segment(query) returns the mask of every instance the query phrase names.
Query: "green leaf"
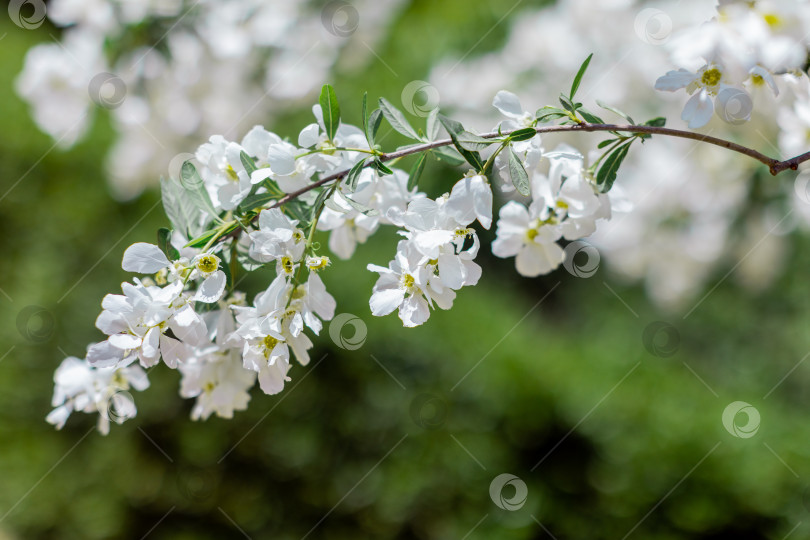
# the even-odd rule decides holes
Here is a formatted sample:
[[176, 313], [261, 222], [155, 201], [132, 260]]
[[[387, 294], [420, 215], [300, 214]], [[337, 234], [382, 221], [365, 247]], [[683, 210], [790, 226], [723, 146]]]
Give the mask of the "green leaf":
[[348, 188], [350, 192], [354, 192], [357, 188], [357, 184], [359, 179], [360, 174], [365, 165], [366, 160], [364, 159], [357, 162], [350, 170], [345, 177], [345, 181]]
[[239, 208], [242, 213], [249, 211], [262, 206], [271, 201], [278, 199], [278, 196], [270, 193], [263, 193], [259, 194], [248, 195], [239, 205]]
[[440, 160], [452, 166], [462, 165], [465, 161], [464, 159], [454, 148], [446, 147], [438, 147], [431, 150], [432, 153]]
[[299, 224], [307, 221], [309, 217], [307, 217], [309, 208], [307, 206], [302, 200], [298, 199], [290, 200], [282, 206], [282, 210], [287, 212], [290, 216], [299, 221]]
[[509, 154], [508, 164], [510, 177], [514, 186], [521, 195], [528, 196], [531, 194], [529, 179], [528, 175], [522, 163], [510, 146], [508, 150]]
[[322, 207], [333, 190], [332, 188], [325, 188], [320, 191], [311, 208], [310, 214], [313, 221], [315, 217], [319, 213]]
[[613, 107], [602, 102], [598, 100], [596, 102], [598, 106], [604, 109], [614, 113], [628, 121], [629, 124], [634, 125], [635, 123], [631, 117], [627, 114], [617, 108]]
[[575, 114], [576, 112], [576, 107], [574, 103], [567, 97], [561, 94], [559, 99], [564, 109], [570, 113]]
[[658, 127], [664, 127], [666, 124], [666, 118], [662, 117], [657, 117], [650, 120], [649, 120], [644, 123], [645, 126]]
[[348, 197], [348, 196], [338, 189], [337, 193], [355, 209], [364, 214], [368, 216], [375, 216], [379, 214], [377, 210], [367, 207]]
[[170, 229], [166, 228], [159, 228], [157, 234], [158, 239], [157, 244], [170, 261], [178, 260], [180, 257], [179, 251], [171, 244], [171, 237], [172, 233]]
[[426, 123], [426, 133], [428, 140], [434, 141], [439, 137], [440, 124], [438, 120], [438, 115], [439, 107], [432, 109], [429, 114]]
[[407, 190], [410, 191], [416, 187], [424, 169], [427, 156], [427, 153], [422, 153], [418, 158], [414, 165], [411, 169], [407, 186]]
[[478, 152], [466, 150], [459, 142], [457, 136], [464, 131], [462, 124], [443, 115], [439, 115], [439, 119], [447, 131], [451, 138], [457, 151], [458, 151], [468, 164], [472, 166], [475, 170], [480, 172], [482, 169], [484, 164]]
[[532, 139], [537, 133], [535, 128], [525, 128], [514, 131], [508, 137], [510, 141], [518, 142]]
[[447, 131], [451, 135], [456, 135], [464, 131], [463, 125], [459, 122], [448, 117], [444, 115], [439, 114], [438, 118]]
[[599, 188], [602, 193], [607, 193], [612, 187], [616, 179], [619, 168], [627, 155], [632, 141], [631, 141], [620, 146], [607, 157], [597, 173], [596, 181]]
[[335, 91], [330, 84], [323, 85], [319, 100], [322, 111], [324, 124], [325, 129], [330, 141], [333, 141], [338, 129], [340, 122], [340, 110]]
[[201, 210], [209, 214], [218, 221], [222, 222], [214, 208], [202, 179], [191, 161], [185, 161], [181, 168], [181, 177], [182, 185], [190, 195], [193, 202]]
[[367, 122], [366, 128], [366, 132], [368, 141], [371, 148], [373, 148], [375, 144], [376, 135], [378, 131], [381, 124], [383, 118], [381, 109], [377, 108], [370, 115]]
[[394, 129], [401, 134], [415, 140], [420, 140], [420, 137], [405, 117], [403, 113], [396, 108], [384, 98], [380, 98], [379, 103], [382, 113]]
[[586, 122], [594, 124], [602, 124], [606, 123], [599, 117], [593, 114], [582, 108], [579, 109], [579, 114], [584, 118]]
[[570, 99], [573, 100], [574, 96], [579, 88], [581, 81], [586, 71], [593, 56], [592, 52], [586, 59], [581, 66], [573, 81], [569, 95]]
[[384, 163], [378, 159], [376, 159], [373, 164], [374, 167], [381, 176], [392, 175], [393, 171], [388, 167]]
[[161, 198], [165, 212], [175, 230], [180, 231], [187, 239], [199, 235], [203, 229], [202, 223], [203, 214], [194, 201], [192, 197], [179, 181], [162, 177], [160, 181], [161, 189]]
[[246, 152], [242, 151], [240, 153], [240, 160], [248, 175], [249, 178], [254, 171], [258, 170], [254, 161]]
[[193, 239], [187, 243], [185, 247], [203, 247], [213, 238], [218, 234], [218, 229], [212, 229], [207, 231], [201, 235]]
[[568, 117], [568, 113], [561, 109], [554, 107], [547, 106], [537, 110], [536, 114], [536, 118], [538, 122], [544, 122], [548, 120], [552, 120], [564, 117]]
[[597, 145], [597, 148], [600, 149], [604, 148], [612, 144], [618, 140], [620, 139], [608, 139], [601, 142]]
[[466, 150], [475, 151], [486, 149], [493, 144], [503, 142], [498, 139], [490, 139], [484, 138], [470, 132], [464, 130], [456, 135], [456, 139], [461, 146]]

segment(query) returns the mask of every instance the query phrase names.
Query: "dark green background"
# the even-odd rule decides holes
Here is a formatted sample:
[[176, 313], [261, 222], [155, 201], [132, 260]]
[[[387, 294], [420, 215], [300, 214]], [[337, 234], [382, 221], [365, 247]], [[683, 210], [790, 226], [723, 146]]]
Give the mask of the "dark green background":
[[[435, 311], [425, 326], [406, 330], [395, 316], [372, 318], [367, 303], [376, 275], [363, 269], [368, 261], [384, 265], [394, 252], [394, 231], [381, 231], [348, 262], [337, 262], [323, 276], [341, 311], [357, 314], [368, 324], [368, 340], [357, 352], [337, 349], [325, 333], [317, 339], [311, 366], [292, 369], [293, 383], [278, 397], [254, 391], [249, 410], [229, 420], [188, 421], [191, 403], [177, 397], [178, 374], [162, 367], [151, 373], [152, 388], [136, 395], [139, 416], [103, 437], [92, 430], [95, 418], [77, 413], [60, 432], [46, 424], [54, 370], [65, 355], [81, 355], [87, 343], [102, 337], [93, 326], [102, 296], [128, 278], [119, 266], [124, 248], [135, 241], [153, 241], [156, 228], [167, 225], [154, 191], [125, 204], [109, 198], [102, 163], [112, 131], [104, 114], [98, 114], [91, 137], [68, 152], [49, 150], [53, 142], [37, 130], [12, 87], [27, 48], [59, 32], [48, 26], [24, 32], [0, 16], [0, 47], [0, 192], [0, 247], [0, 317], [0, 538], [300, 538], [314, 528], [309, 538], [552, 538], [636, 538], [802, 538], [810, 531], [809, 363], [798, 364], [809, 351], [808, 238], [794, 235], [788, 271], [773, 287], [755, 295], [739, 289], [732, 274], [690, 315], [657, 312], [640, 289], [621, 285], [602, 267], [592, 279], [577, 279], [562, 270], [540, 279], [518, 278], [511, 261], [493, 259], [486, 242], [479, 260], [485, 271], [480, 286], [461, 291], [452, 311]], [[332, 79], [347, 119], [357, 118], [363, 90], [396, 102], [406, 82], [426, 78], [431, 64], [449, 53], [464, 54], [501, 18], [506, 7], [499, 1], [442, 0], [408, 3], [377, 51], [399, 76], [375, 61], [358, 72], [339, 69]], [[760, 431], [750, 439], [733, 438], [720, 423], [724, 407], [737, 399], [753, 404], [762, 415]], [[512, 513], [498, 508], [489, 497], [490, 482], [501, 473], [515, 474], [529, 486], [526, 506]], [[671, 322], [677, 333], [676, 353], [665, 358], [651, 354], [643, 344], [643, 329], [658, 319]], [[459, 173], [432, 164], [422, 187], [435, 195], [450, 186]], [[472, 56], [496, 48], [527, 2], [480, 41]], [[269, 127], [291, 137], [309, 120], [308, 106]], [[252, 293], [266, 285], [267, 276], [256, 275], [246, 283]], [[732, 259], [709, 281], [712, 287], [736, 264]], [[635, 315], [606, 288], [606, 282], [639, 316]], [[30, 305], [45, 309], [32, 318]], [[770, 182], [791, 183], [789, 175]]]

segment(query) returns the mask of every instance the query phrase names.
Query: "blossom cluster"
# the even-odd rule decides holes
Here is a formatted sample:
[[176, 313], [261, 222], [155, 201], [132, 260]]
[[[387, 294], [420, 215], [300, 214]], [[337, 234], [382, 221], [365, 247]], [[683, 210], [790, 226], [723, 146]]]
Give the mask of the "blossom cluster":
[[[491, 166], [470, 169], [443, 194], [433, 198], [418, 190], [416, 176], [384, 165], [374, 144], [375, 121], [365, 121], [363, 129], [340, 122], [332, 88], [326, 85], [320, 103], [313, 107], [314, 122], [301, 129], [295, 144], [256, 125], [237, 143], [217, 134], [198, 148], [194, 158], [183, 165], [181, 180], [163, 180], [163, 205], [175, 231], [161, 230], [158, 244], [134, 243], [124, 253], [122, 268], [142, 276], [122, 285], [122, 294], [107, 294], [95, 324], [108, 338], [89, 346], [85, 359], [66, 358], [55, 374], [54, 410], [47, 420], [61, 428], [72, 411], [98, 412], [100, 431], [107, 432], [110, 421], [121, 422], [136, 415], [129, 389], [142, 390], [149, 385], [145, 370], [160, 364], [181, 371], [181, 396], [196, 398], [191, 418], [204, 419], [213, 414], [227, 418], [246, 407], [256, 380], [264, 394], [278, 394], [289, 380], [293, 357], [301, 366], [309, 363], [313, 339], [335, 315], [336, 304], [323, 279], [333, 261], [314, 239], [319, 230], [327, 236], [330, 255], [345, 260], [382, 225], [397, 227], [400, 236], [393, 259], [385, 267], [369, 263], [368, 270], [380, 274], [369, 298], [370, 313], [381, 316], [396, 312], [406, 328], [426, 323], [432, 309], [450, 309], [460, 288], [477, 285], [483, 269], [474, 261], [481, 247], [476, 227], [491, 228], [496, 213], [494, 255], [513, 258], [518, 272], [526, 277], [547, 273], [562, 265], [566, 255], [560, 243], [585, 237], [595, 230], [597, 220], [611, 217], [611, 195], [599, 189], [580, 152], [566, 145], [545, 153], [531, 114], [522, 110], [516, 95], [501, 90], [492, 104], [506, 117], [497, 128], [516, 137], [499, 139], [498, 149], [482, 148]], [[235, 274], [262, 268], [271, 269], [275, 278], [250, 303], [235, 287]], [[384, 116], [400, 131], [416, 134], [401, 114], [383, 99], [372, 117]], [[428, 119], [430, 138], [436, 140], [439, 122], [438, 110]], [[508, 201], [495, 213], [493, 183]], [[459, 160], [465, 148], [445, 151], [444, 157]], [[496, 142], [481, 138], [475, 145], [487, 147]]]
[[[373, 47], [401, 0], [332, 2], [321, 10], [304, 0], [269, 2], [258, 0], [53, 0], [46, 5], [40, 0], [25, 5], [41, 6], [50, 22], [62, 29], [58, 42], [47, 39], [27, 52], [23, 68], [16, 81], [16, 92], [30, 104], [35, 123], [65, 149], [85, 137], [96, 109], [109, 109], [116, 137], [107, 157], [107, 172], [113, 194], [120, 198], [134, 197], [166, 173], [166, 163], [212, 133], [238, 133], [253, 125], [250, 118], [268, 118], [315, 92], [341, 56], [341, 50], [355, 39]], [[352, 47], [352, 61], [359, 65], [372, 55], [367, 47]]]
[[717, 8], [717, 14], [710, 21], [684, 32], [674, 40], [672, 46], [676, 62], [682, 65], [700, 65], [695, 71], [683, 68], [669, 72], [657, 80], [654, 88], [666, 91], [686, 90], [691, 96], [684, 107], [682, 118], [692, 128], [700, 128], [708, 123], [713, 112], [726, 121], [732, 123], [741, 123], [749, 120], [752, 112], [753, 102], [749, 92], [767, 88], [775, 97], [780, 94], [776, 79], [780, 77], [800, 77], [808, 58], [808, 40], [806, 29], [810, 23], [810, 4], [802, 1], [759, 0], [755, 2], [739, 0], [721, 0]]
[[[591, 77], [581, 85], [589, 106], [596, 100], [609, 106], [671, 118], [670, 127], [688, 127], [688, 123], [679, 121], [686, 100], [682, 93], [650, 92], [658, 76], [682, 67], [695, 74], [711, 60], [699, 56], [715, 43], [722, 62], [741, 75], [725, 80], [729, 87], [716, 109], [718, 96], [712, 96], [707, 131], [782, 159], [804, 153], [810, 148], [810, 81], [805, 73], [783, 73], [770, 56], [780, 49], [791, 52], [783, 60], [798, 59], [798, 45], [807, 46], [810, 29], [810, 4], [804, 0], [719, 2], [700, 0], [560, 0], [543, 7], [522, 10], [513, 18], [502, 48], [475, 56], [449, 56], [435, 65], [428, 80], [441, 97], [442, 107], [453, 107], [459, 120], [478, 127], [496, 117], [486, 115], [486, 105], [498, 88], [509, 87], [522, 97], [552, 96], [564, 85], [582, 57], [595, 50], [599, 61], [589, 68]], [[768, 287], [780, 275], [791, 249], [786, 232], [796, 228], [810, 229], [810, 199], [802, 188], [764, 201], [756, 196], [755, 182], [745, 181], [755, 175], [757, 164], [745, 157], [689, 141], [668, 139], [666, 145], [647, 144], [642, 152], [631, 153], [623, 165], [620, 186], [634, 210], [600, 227], [589, 240], [598, 250], [604, 267], [629, 282], [639, 282], [659, 307], [676, 310], [689, 309], [724, 265], [734, 266], [733, 280], [756, 291]], [[777, 97], [765, 81], [746, 74], [759, 64], [770, 70], [779, 93]], [[580, 134], [559, 136], [570, 144], [580, 144]]]

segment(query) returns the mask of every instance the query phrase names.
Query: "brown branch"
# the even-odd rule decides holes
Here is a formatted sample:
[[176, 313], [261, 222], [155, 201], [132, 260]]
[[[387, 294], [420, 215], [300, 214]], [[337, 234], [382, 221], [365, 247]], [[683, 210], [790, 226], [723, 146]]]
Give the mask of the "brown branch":
[[[752, 158], [768, 166], [772, 175], [776, 175], [788, 169], [796, 170], [799, 164], [810, 160], [810, 152], [795, 157], [784, 161], [771, 158], [757, 151], [730, 141], [698, 133], [662, 127], [635, 125], [589, 124], [584, 123], [576, 125], [569, 125], [537, 127], [537, 134], [559, 132], [592, 132], [613, 131], [639, 134], [662, 135], [699, 141], [725, 148]], [[378, 159], [384, 162], [452, 144], [451, 139], [444, 139], [433, 142], [411, 146], [393, 152], [381, 154]], [[311, 190], [330, 182], [341, 178], [348, 174], [349, 170], [345, 170], [325, 177], [303, 188], [288, 194], [274, 203], [270, 208], [278, 207], [290, 201]], [[479, 135], [484, 138], [492, 138], [510, 135], [512, 131], [506, 131], [501, 133], [493, 132]]]
[[[574, 125], [560, 125], [539, 127], [535, 129], [538, 134], [560, 132], [620, 132], [638, 134], [662, 135], [698, 141], [721, 147], [747, 156], [760, 162], [769, 167], [769, 171], [774, 176], [788, 169], [796, 170], [799, 164], [810, 160], [810, 152], [782, 161], [772, 158], [752, 149], [730, 141], [693, 132], [661, 127], [637, 125], [594, 124], [582, 123]], [[453, 144], [451, 139], [444, 139], [406, 147], [396, 151], [379, 155], [378, 159], [383, 162]], [[347, 169], [322, 178], [303, 188], [288, 194], [275, 202], [269, 209], [278, 207], [314, 189], [344, 177], [350, 171]], [[510, 135], [513, 131], [493, 132], [479, 135], [484, 138], [493, 138]], [[238, 229], [222, 238], [234, 237], [241, 233], [241, 229]], [[369, 161], [364, 167], [372, 166], [373, 161]], [[252, 219], [258, 219], [258, 215]]]

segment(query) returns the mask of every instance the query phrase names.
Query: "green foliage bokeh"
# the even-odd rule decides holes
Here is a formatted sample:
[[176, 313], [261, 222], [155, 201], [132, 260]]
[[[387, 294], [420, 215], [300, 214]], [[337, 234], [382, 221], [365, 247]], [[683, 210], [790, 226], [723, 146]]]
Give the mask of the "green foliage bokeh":
[[[248, 410], [229, 420], [189, 421], [190, 403], [177, 397], [178, 374], [162, 367], [151, 373], [152, 388], [135, 395], [140, 415], [103, 438], [93, 430], [94, 418], [75, 414], [61, 432], [46, 424], [54, 369], [65, 355], [81, 355], [87, 343], [101, 337], [93, 326], [103, 294], [117, 291], [126, 274], [119, 268], [123, 248], [136, 241], [151, 241], [158, 227], [166, 225], [155, 191], [123, 204], [108, 197], [102, 162], [112, 131], [103, 115], [98, 116], [91, 137], [68, 152], [50, 148], [53, 142], [38, 131], [12, 88], [26, 49], [49, 33], [20, 30], [3, 18], [0, 24], [0, 109], [5, 129], [1, 130], [0, 286], [0, 538], [304, 538], [549, 538], [656, 538], [782, 538], [807, 536], [809, 507], [810, 365], [801, 362], [808, 350], [808, 239], [796, 235], [787, 273], [768, 292], [743, 293], [732, 279], [724, 280], [693, 313], [659, 314], [639, 289], [614, 282], [603, 265], [592, 279], [576, 279], [562, 270], [538, 280], [519, 279], [511, 264], [482, 251], [483, 281], [477, 288], [462, 291], [452, 311], [435, 311], [426, 326], [405, 330], [396, 317], [371, 318], [367, 302], [376, 275], [361, 268], [368, 261], [384, 265], [394, 251], [394, 231], [380, 232], [348, 262], [336, 261], [323, 277], [341, 311], [358, 315], [368, 326], [367, 342], [355, 352], [336, 348], [325, 331], [317, 341], [311, 366], [292, 369], [293, 381], [281, 396], [266, 396], [255, 390]], [[358, 116], [361, 92], [397, 99], [405, 82], [426, 77], [430, 64], [452, 51], [479, 54], [497, 46], [506, 31], [501, 3], [446, 0], [410, 2], [376, 51], [394, 71], [375, 61], [361, 69], [338, 67], [333, 81], [346, 117]], [[720, 423], [725, 406], [737, 400], [751, 403], [761, 412], [762, 426], [752, 439], [733, 438]], [[529, 487], [525, 506], [513, 512], [498, 508], [490, 497], [490, 482], [501, 473], [513, 473]], [[652, 355], [643, 344], [644, 329], [659, 319], [669, 320], [678, 331], [678, 350], [667, 358]], [[306, 106], [268, 127], [290, 137], [310, 119]], [[458, 173], [434, 164], [425, 174], [426, 188], [440, 193]], [[267, 275], [250, 278], [248, 289], [255, 293]], [[719, 282], [730, 267], [719, 270], [711, 284]]]

